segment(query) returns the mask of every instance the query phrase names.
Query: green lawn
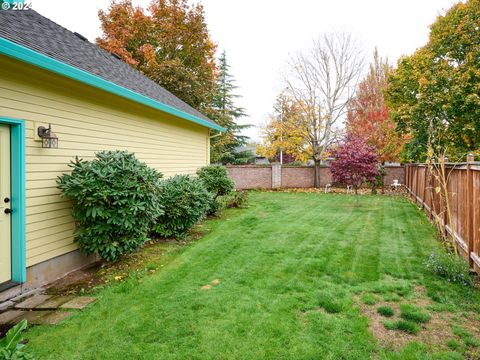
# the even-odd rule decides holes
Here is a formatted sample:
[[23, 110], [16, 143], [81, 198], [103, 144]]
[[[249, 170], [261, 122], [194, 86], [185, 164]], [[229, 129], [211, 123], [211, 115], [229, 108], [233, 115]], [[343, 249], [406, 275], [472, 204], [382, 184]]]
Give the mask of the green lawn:
[[[361, 309], [379, 304], [396, 306], [417, 301], [417, 289], [424, 289], [424, 310], [432, 314], [448, 314], [449, 322], [461, 324], [465, 319], [477, 316], [480, 300], [478, 293], [449, 283], [425, 272], [423, 262], [430, 252], [439, 246], [435, 239], [435, 230], [415, 205], [401, 197], [362, 196], [357, 208], [353, 196], [336, 194], [298, 193], [261, 193], [252, 193], [249, 209], [226, 211], [221, 219], [208, 220], [202, 227], [209, 229], [208, 234], [178, 252], [174, 259], [151, 275], [140, 278], [134, 277], [99, 291], [97, 303], [57, 326], [36, 326], [26, 333], [29, 350], [40, 359], [366, 359], [372, 358], [403, 359], [462, 359], [461, 353], [475, 351], [475, 336], [462, 328], [470, 336], [469, 344], [463, 343], [461, 331], [451, 335], [450, 347], [422, 344], [421, 332], [428, 333], [428, 324], [419, 324], [420, 332], [399, 349], [383, 343], [369, 329], [370, 318]], [[386, 330], [392, 338], [404, 334], [399, 330]]]

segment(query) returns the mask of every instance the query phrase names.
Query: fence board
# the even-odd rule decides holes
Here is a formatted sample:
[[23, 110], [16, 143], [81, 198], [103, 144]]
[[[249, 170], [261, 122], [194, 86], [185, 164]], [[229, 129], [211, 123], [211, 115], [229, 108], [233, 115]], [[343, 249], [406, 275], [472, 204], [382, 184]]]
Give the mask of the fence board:
[[413, 199], [422, 206], [429, 217], [443, 224], [448, 236], [454, 239], [460, 254], [467, 259], [476, 271], [480, 273], [480, 162], [473, 162], [473, 156], [469, 155], [466, 163], [448, 164], [446, 166], [449, 212], [446, 207], [446, 201], [438, 191], [441, 184], [436, 177], [429, 173], [429, 168], [424, 164], [407, 164], [405, 170], [405, 183], [408, 190]]

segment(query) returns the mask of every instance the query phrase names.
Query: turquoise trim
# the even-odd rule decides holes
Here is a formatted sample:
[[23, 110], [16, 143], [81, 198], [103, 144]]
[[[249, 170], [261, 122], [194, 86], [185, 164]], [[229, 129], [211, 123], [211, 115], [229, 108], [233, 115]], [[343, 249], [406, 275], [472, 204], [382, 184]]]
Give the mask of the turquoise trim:
[[0, 117], [0, 123], [9, 124], [11, 137], [11, 204], [12, 212], [11, 216], [12, 242], [12, 281], [19, 282], [26, 282], [26, 192], [25, 169], [25, 124], [23, 120], [10, 118]]
[[0, 37], [0, 53], [10, 57], [55, 73], [80, 82], [122, 97], [137, 102], [155, 109], [218, 131], [225, 132], [224, 128], [216, 124], [211, 123], [205, 120], [154, 100], [150, 98], [105, 80], [97, 76], [64, 63], [17, 44]]

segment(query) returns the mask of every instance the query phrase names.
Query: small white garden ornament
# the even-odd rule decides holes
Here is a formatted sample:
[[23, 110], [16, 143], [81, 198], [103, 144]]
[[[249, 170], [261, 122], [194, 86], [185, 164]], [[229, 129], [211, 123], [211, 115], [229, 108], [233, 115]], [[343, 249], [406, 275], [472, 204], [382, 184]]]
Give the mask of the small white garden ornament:
[[396, 190], [403, 185], [399, 182], [399, 180], [398, 179], [394, 179], [392, 185], [391, 183], [391, 188], [395, 189]]

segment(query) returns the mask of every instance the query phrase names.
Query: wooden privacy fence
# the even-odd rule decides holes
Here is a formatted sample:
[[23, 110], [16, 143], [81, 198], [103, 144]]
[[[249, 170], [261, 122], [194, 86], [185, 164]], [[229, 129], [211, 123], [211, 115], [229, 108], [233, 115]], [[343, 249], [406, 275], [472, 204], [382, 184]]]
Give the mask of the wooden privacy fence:
[[431, 218], [439, 222], [445, 230], [447, 236], [452, 238], [462, 256], [467, 259], [476, 272], [480, 272], [480, 162], [473, 162], [473, 155], [468, 155], [466, 163], [445, 163], [445, 171], [447, 182], [449, 210], [447, 212], [447, 198], [442, 191], [438, 191], [441, 186], [439, 179], [430, 173], [434, 171], [439, 172], [438, 166], [430, 169], [426, 164], [406, 164], [405, 169], [405, 184], [410, 194], [424, 209]]

